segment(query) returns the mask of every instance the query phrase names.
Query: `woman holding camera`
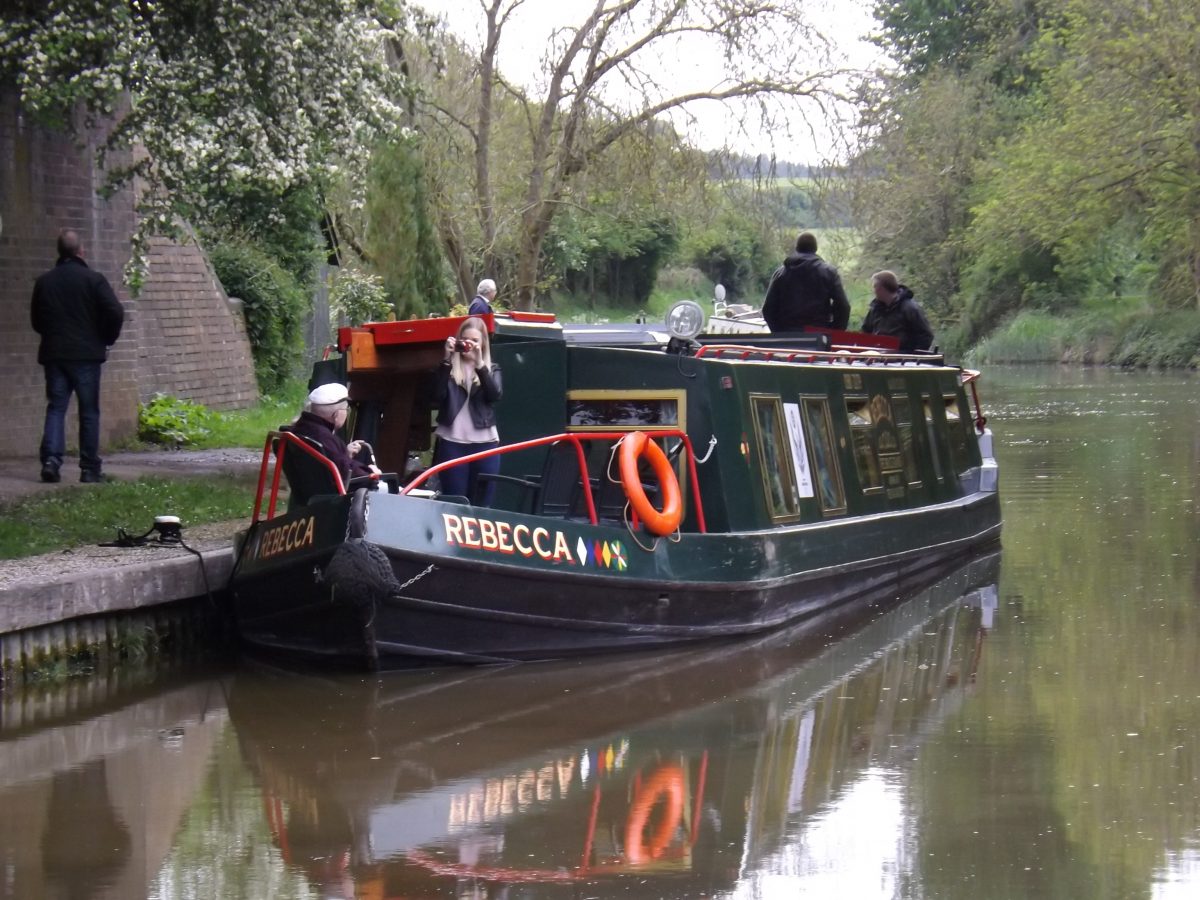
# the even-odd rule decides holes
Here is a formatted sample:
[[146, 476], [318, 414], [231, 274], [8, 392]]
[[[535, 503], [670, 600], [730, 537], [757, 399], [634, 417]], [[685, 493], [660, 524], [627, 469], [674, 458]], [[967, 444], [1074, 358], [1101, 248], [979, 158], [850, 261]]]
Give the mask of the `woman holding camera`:
[[[487, 328], [481, 318], [471, 317], [462, 322], [456, 335], [447, 339], [443, 361], [435, 374], [432, 398], [438, 409], [433, 465], [499, 446], [494, 405], [503, 396], [500, 367], [492, 363]], [[487, 481], [478, 484], [478, 475], [499, 472], [499, 455], [446, 469], [440, 475], [442, 493], [467, 497], [476, 505], [490, 505], [495, 485]]]

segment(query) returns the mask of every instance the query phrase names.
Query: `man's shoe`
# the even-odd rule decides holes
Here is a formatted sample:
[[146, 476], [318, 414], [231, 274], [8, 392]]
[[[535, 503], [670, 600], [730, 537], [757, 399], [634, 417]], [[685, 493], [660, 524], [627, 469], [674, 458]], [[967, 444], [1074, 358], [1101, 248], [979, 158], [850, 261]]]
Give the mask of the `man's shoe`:
[[42, 467], [40, 474], [41, 481], [45, 483], [58, 483], [61, 479], [59, 467], [51, 462], [46, 462]]
[[81, 471], [80, 482], [83, 483], [103, 483], [105, 480], [104, 476], [99, 472], [91, 471]]

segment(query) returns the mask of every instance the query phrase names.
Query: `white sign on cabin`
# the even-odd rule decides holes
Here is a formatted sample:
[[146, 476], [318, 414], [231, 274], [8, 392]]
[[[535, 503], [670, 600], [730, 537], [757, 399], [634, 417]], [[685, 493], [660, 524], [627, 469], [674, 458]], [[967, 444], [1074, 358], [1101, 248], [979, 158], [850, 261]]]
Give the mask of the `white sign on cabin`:
[[793, 403], [783, 403], [789, 438], [789, 444], [796, 474], [796, 484], [798, 495], [803, 498], [811, 498], [815, 496], [813, 481], [811, 475], [799, 404]]

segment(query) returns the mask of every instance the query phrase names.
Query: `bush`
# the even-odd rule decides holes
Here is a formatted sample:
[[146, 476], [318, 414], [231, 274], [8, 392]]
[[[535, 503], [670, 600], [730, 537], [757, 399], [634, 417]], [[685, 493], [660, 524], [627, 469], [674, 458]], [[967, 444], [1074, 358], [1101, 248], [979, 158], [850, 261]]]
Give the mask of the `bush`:
[[180, 446], [193, 443], [208, 435], [210, 427], [217, 415], [202, 405], [191, 401], [183, 400], [173, 396], [159, 393], [148, 403], [138, 405], [138, 435], [140, 439], [152, 443]]
[[386, 294], [382, 278], [356, 269], [344, 269], [338, 272], [330, 291], [330, 307], [336, 312], [345, 316], [353, 327], [367, 322], [384, 321], [395, 318], [395, 309]]
[[309, 296], [297, 279], [264, 250], [250, 241], [229, 239], [209, 249], [209, 258], [227, 293], [243, 301], [247, 331], [252, 348], [259, 387], [264, 393], [273, 393], [298, 370], [302, 354], [303, 319], [309, 304]]

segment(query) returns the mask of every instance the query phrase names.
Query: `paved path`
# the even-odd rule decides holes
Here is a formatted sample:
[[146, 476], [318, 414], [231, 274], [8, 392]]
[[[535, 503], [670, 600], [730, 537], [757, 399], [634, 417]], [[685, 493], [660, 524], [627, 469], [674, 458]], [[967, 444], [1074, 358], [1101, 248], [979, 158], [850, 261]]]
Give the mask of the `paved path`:
[[[257, 474], [261, 456], [260, 450], [242, 449], [216, 450], [171, 450], [112, 453], [104, 455], [104, 470], [106, 475], [121, 480], [131, 480], [145, 476], [244, 474], [250, 476]], [[68, 457], [62, 469], [62, 481], [56, 484], [46, 484], [40, 481], [40, 465], [35, 454], [28, 457], [0, 458], [0, 503], [37, 493], [59, 490], [79, 484], [79, 471], [76, 458]]]
[[[154, 544], [136, 548], [75, 547], [17, 560], [0, 560], [0, 635], [87, 615], [143, 607], [204, 594], [210, 585], [214, 590], [224, 585], [233, 562], [232, 543], [235, 532], [245, 527], [247, 519], [189, 527], [184, 519], [184, 543], [203, 554], [203, 574], [195, 556], [182, 546]], [[142, 476], [257, 477], [261, 454], [254, 450], [233, 449], [209, 451], [147, 451], [107, 454], [104, 459], [105, 474], [115, 479], [132, 480]], [[63, 480], [55, 485], [40, 482], [40, 466], [35, 456], [0, 459], [0, 503], [65, 489], [104, 490], [106, 485], [79, 485], [77, 461], [70, 457], [62, 469]], [[148, 529], [152, 522], [130, 524]]]

